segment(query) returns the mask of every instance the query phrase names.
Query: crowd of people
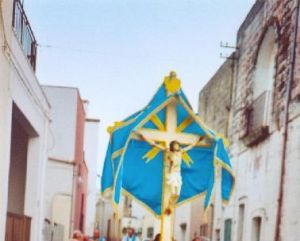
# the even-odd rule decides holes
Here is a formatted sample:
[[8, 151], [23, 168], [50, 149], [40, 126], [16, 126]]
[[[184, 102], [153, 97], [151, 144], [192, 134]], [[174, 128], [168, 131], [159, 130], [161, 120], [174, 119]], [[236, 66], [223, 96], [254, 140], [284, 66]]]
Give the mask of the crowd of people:
[[70, 241], [105, 241], [105, 238], [101, 236], [99, 231], [98, 230], [94, 230], [93, 235], [94, 236], [90, 237], [89, 236], [84, 234], [80, 231], [79, 230], [75, 230], [72, 235], [72, 237]]
[[139, 237], [137, 236], [135, 231], [134, 228], [128, 227], [127, 229], [126, 227], [126, 232], [124, 232], [124, 237], [123, 235], [122, 241], [140, 241]]
[[[77, 230], [73, 232], [72, 239], [69, 241], [106, 241], [104, 237], [99, 234], [101, 233], [97, 230], [94, 230], [92, 238], [86, 235], [84, 235], [81, 231]], [[124, 232], [124, 237], [123, 235], [122, 241], [140, 241], [139, 237], [136, 234], [134, 229], [132, 228], [126, 228], [126, 232]], [[191, 241], [207, 241], [200, 237], [196, 237]], [[160, 234], [157, 234], [153, 240], [154, 241], [160, 241]]]
[[[92, 238], [84, 234], [80, 231], [79, 230], [75, 230], [72, 235], [72, 237], [70, 241], [106, 241], [104, 237], [100, 235], [100, 233], [98, 230], [94, 230]], [[132, 228], [126, 228], [126, 232], [123, 237], [122, 240], [123, 241], [140, 241], [140, 240], [137, 236], [134, 229]]]

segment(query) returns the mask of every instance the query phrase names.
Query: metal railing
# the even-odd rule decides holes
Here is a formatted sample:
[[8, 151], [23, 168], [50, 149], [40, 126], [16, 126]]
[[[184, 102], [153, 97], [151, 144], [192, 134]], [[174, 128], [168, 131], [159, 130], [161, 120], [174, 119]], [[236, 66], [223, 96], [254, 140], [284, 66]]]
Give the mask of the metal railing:
[[32, 30], [30, 24], [26, 15], [22, 4], [20, 0], [14, 0], [13, 13], [13, 23], [12, 21], [13, 28], [17, 38], [20, 43], [25, 54], [33, 69], [35, 70], [36, 68], [37, 45], [37, 43]]
[[6, 228], [5, 241], [30, 241], [31, 218], [27, 216], [23, 215], [16, 214], [8, 212], [7, 215]]
[[252, 131], [258, 128], [268, 126], [269, 112], [269, 105], [270, 91], [265, 91], [259, 96], [255, 99], [251, 105], [251, 111], [249, 117], [249, 130]]

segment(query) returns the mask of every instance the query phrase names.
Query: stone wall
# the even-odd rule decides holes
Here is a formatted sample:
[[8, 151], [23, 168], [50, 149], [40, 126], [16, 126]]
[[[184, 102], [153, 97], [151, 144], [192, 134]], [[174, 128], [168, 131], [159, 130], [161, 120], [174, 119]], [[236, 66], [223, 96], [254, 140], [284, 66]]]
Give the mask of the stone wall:
[[[198, 113], [202, 120], [212, 129], [216, 132], [224, 134], [226, 137], [228, 134], [228, 126], [230, 119], [230, 112], [232, 103], [232, 95], [234, 75], [234, 52], [230, 58], [225, 61], [206, 85], [199, 93], [199, 108]], [[190, 237], [203, 236], [208, 238], [212, 238], [213, 232], [214, 205], [210, 207], [206, 218], [204, 215], [204, 198], [202, 197], [191, 204], [192, 211], [191, 214], [191, 224]]]
[[[298, 45], [300, 39], [299, 34], [296, 36], [297, 44], [294, 50], [294, 42], [295, 30], [300, 27], [297, 21], [297, 0], [271, 0], [261, 1], [257, 0], [239, 29], [237, 36], [237, 49], [235, 53], [234, 70], [234, 79], [232, 89], [232, 102], [228, 119], [224, 118], [224, 110], [229, 105], [224, 97], [229, 96], [231, 92], [226, 88], [222, 88], [224, 79], [215, 77], [228, 75], [227, 69], [223, 69], [225, 63], [200, 94], [199, 112], [204, 120], [213, 128], [228, 126], [228, 136], [231, 142], [230, 151], [233, 167], [236, 177], [236, 190], [229, 204], [224, 210], [218, 192], [216, 196], [213, 232], [213, 240], [219, 240], [217, 236], [218, 230], [220, 230], [220, 240], [224, 240], [225, 220], [231, 220], [230, 232], [232, 241], [246, 241], [255, 240], [266, 241], [275, 240], [280, 182], [282, 175], [282, 158], [284, 150], [283, 139], [285, 109], [288, 93], [288, 82], [292, 80], [291, 97], [291, 102], [289, 106], [289, 122], [287, 146], [285, 162], [287, 168], [283, 174], [284, 187], [283, 208], [281, 215], [281, 241], [296, 241], [300, 234], [299, 225], [300, 220], [299, 215], [300, 209], [297, 204], [300, 199], [300, 187], [295, 183], [300, 183], [299, 140], [299, 99], [300, 53]], [[270, 93], [266, 99], [262, 108], [257, 108], [258, 98], [254, 96], [255, 88], [263, 86], [267, 80], [264, 68], [270, 68], [272, 88], [268, 89]], [[268, 65], [268, 59], [262, 60], [263, 52], [267, 52], [266, 48], [270, 47], [272, 38], [266, 42], [266, 35], [274, 31], [274, 71], [272, 65]], [[253, 124], [260, 115], [264, 117], [260, 127], [267, 127], [263, 133], [260, 128], [253, 128]], [[244, 214], [241, 213], [241, 207], [244, 207]], [[216, 100], [222, 100], [223, 106]], [[295, 53], [295, 62], [293, 65], [293, 57]]]
[[[233, 77], [234, 59], [227, 59], [223, 65], [219, 69], [206, 85], [199, 93], [199, 108], [198, 112], [201, 118], [209, 127], [215, 131], [220, 132], [227, 136], [228, 131], [229, 113], [231, 108], [231, 104], [233, 81]], [[232, 54], [231, 58], [234, 58], [234, 54]]]

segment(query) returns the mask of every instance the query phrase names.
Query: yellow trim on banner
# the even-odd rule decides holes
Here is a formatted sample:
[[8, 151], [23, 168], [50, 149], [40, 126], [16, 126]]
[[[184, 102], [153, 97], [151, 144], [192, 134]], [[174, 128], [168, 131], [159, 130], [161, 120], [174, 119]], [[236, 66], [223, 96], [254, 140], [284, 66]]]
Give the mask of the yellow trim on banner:
[[136, 197], [128, 191], [126, 189], [122, 188], [122, 194], [126, 196], [135, 201], [142, 206], [158, 219], [162, 218], [161, 217], [161, 216], [154, 212], [151, 208], [152, 207], [150, 207], [142, 201]]
[[235, 174], [233, 172], [231, 167], [226, 163], [222, 160], [220, 158], [216, 157], [218, 164], [219, 164], [230, 173], [233, 177], [235, 180]]
[[206, 126], [199, 116], [198, 116], [193, 112], [179, 95], [177, 95], [176, 98], [179, 102], [187, 111], [190, 115], [196, 122], [197, 123], [199, 124], [204, 131], [206, 133], [207, 137], [211, 139], [216, 140], [216, 137], [211, 134], [208, 127]]
[[207, 206], [204, 210], [204, 212], [203, 217], [207, 216], [207, 213], [210, 207], [211, 201], [212, 203], [212, 198], [214, 195], [216, 179], [217, 179], [217, 160], [216, 156], [217, 152], [217, 145], [215, 146], [214, 155], [213, 165], [214, 169], [214, 180], [212, 189], [210, 195], [209, 200]]
[[119, 129], [131, 124], [132, 123], [143, 113], [144, 109], [142, 109], [139, 114], [138, 114], [134, 117], [133, 117], [130, 119], [126, 121], [118, 121], [114, 122], [114, 124], [113, 125], [108, 127], [107, 130], [107, 131], [111, 136], [113, 132]]
[[107, 198], [107, 197], [110, 191], [111, 193], [112, 191], [112, 187], [110, 187], [106, 188], [102, 193], [101, 191], [101, 196], [105, 198]]
[[230, 142], [228, 138], [227, 139], [223, 133], [217, 133], [217, 136], [222, 139], [224, 145], [227, 149], [230, 145]]
[[124, 148], [120, 148], [120, 149], [114, 152], [113, 152], [112, 156], [112, 160], [113, 160], [122, 154], [124, 150]]
[[185, 204], [193, 201], [204, 196], [206, 193], [206, 191], [204, 191], [194, 196], [183, 201], [177, 202], [175, 206], [176, 208], [181, 206]]
[[229, 195], [229, 199], [227, 200], [222, 199], [222, 202], [226, 205], [228, 205], [232, 197], [233, 192], [235, 191], [236, 183], [236, 177], [232, 170], [232, 168], [226, 163], [222, 160], [218, 158], [216, 158], [218, 162], [218, 164], [220, 164], [222, 168], [223, 168], [230, 173], [233, 179], [233, 182], [231, 190]]

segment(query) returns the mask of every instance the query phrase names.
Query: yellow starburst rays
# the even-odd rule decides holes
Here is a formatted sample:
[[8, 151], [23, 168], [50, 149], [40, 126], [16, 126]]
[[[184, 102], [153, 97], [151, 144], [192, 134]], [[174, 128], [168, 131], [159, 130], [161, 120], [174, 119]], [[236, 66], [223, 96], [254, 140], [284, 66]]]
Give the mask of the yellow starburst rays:
[[183, 152], [182, 155], [182, 159], [188, 167], [191, 167], [191, 164], [193, 164], [193, 160], [191, 158], [188, 154], [187, 152]]
[[176, 132], [181, 132], [193, 122], [192, 116], [191, 118], [190, 116], [188, 117], [182, 121], [178, 127], [176, 128]]
[[143, 159], [146, 159], [146, 163], [147, 163], [154, 159], [161, 150], [159, 148], [155, 147], [154, 146], [151, 150], [146, 153], [143, 157]]
[[[143, 159], [146, 159], [146, 163], [150, 162], [153, 158], [154, 159], [161, 150], [159, 148], [155, 147], [152, 147], [143, 157]], [[150, 119], [150, 120], [160, 131], [164, 131], [165, 130], [165, 126], [164, 125], [160, 119], [157, 115], [153, 115]]]
[[161, 121], [157, 115], [153, 115], [150, 119], [155, 126], [160, 130], [163, 131], [165, 130], [165, 126], [164, 125]]
[[[146, 159], [146, 163], [147, 163], [154, 159], [158, 154], [161, 150], [159, 148], [155, 147], [152, 147], [143, 157], [143, 159]], [[181, 124], [176, 128], [176, 132], [181, 132], [188, 126], [193, 122], [193, 119], [190, 117], [188, 117], [184, 120], [183, 120]], [[158, 117], [157, 115], [153, 115], [150, 119], [157, 128], [162, 131], [165, 130], [165, 126], [164, 125]], [[192, 158], [189, 156], [187, 152], [183, 152], [182, 155], [182, 159], [189, 168], [193, 162]]]
[[[147, 152], [143, 157], [143, 159], [146, 159], [146, 163], [148, 163], [156, 157], [157, 155], [161, 150], [159, 149], [160, 148], [154, 147], [150, 149], [151, 150]], [[188, 154], [187, 152], [183, 152], [182, 155], [182, 159], [189, 168], [193, 163], [193, 160], [192, 159]]]

